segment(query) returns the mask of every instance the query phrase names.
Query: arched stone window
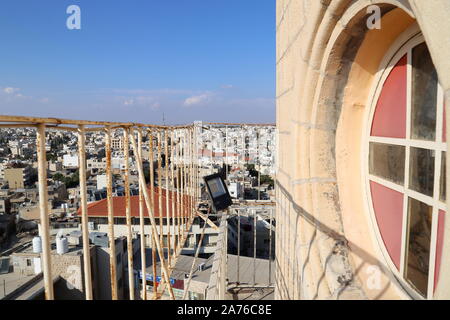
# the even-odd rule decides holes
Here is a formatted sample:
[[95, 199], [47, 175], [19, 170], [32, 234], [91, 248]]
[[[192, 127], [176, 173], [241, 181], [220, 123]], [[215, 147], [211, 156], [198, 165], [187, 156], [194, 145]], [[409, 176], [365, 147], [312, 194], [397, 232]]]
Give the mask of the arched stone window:
[[397, 52], [392, 58], [388, 68], [381, 74], [370, 116], [371, 124], [368, 129], [367, 185], [372, 216], [377, 228], [377, 238], [388, 264], [405, 288], [416, 293], [425, 298], [431, 298], [438, 278], [442, 247], [444, 218], [446, 209], [445, 198], [445, 161], [446, 155], [444, 98], [430, 54], [420, 35], [399, 46]]

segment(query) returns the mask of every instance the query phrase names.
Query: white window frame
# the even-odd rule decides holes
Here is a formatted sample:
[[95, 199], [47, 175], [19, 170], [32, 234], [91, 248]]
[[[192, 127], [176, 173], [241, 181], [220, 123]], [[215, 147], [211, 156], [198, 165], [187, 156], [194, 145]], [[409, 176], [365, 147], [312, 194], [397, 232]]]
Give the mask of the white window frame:
[[[434, 294], [434, 281], [436, 254], [438, 217], [440, 209], [446, 212], [446, 203], [440, 200], [440, 184], [442, 151], [447, 151], [447, 143], [442, 141], [443, 127], [443, 117], [444, 95], [442, 88], [439, 84], [438, 89], [436, 125], [436, 142], [411, 139], [411, 125], [412, 71], [411, 54], [413, 48], [425, 42], [423, 35], [419, 31], [412, 35], [410, 29], [408, 38], [400, 37], [389, 50], [380, 66], [369, 103], [370, 108], [364, 129], [364, 133], [362, 158], [364, 171], [363, 176], [372, 228], [375, 232], [375, 237], [386, 264], [405, 291], [412, 299], [421, 299], [425, 298], [405, 279], [405, 266], [407, 262], [407, 247], [408, 198], [413, 198], [432, 207], [432, 226], [430, 243], [429, 272], [428, 278], [427, 299], [432, 299]], [[373, 117], [384, 83], [394, 67], [405, 54], [407, 54], [407, 97], [406, 120], [406, 138], [402, 139], [371, 136]], [[400, 261], [400, 271], [394, 264], [386, 248], [378, 226], [373, 206], [370, 181], [375, 182], [403, 194], [403, 213]], [[375, 142], [401, 146], [405, 146], [405, 173], [403, 186], [379, 177], [369, 174], [369, 148], [370, 142]], [[410, 189], [409, 188], [409, 175], [410, 151], [411, 147], [435, 150], [435, 168], [433, 198]]]

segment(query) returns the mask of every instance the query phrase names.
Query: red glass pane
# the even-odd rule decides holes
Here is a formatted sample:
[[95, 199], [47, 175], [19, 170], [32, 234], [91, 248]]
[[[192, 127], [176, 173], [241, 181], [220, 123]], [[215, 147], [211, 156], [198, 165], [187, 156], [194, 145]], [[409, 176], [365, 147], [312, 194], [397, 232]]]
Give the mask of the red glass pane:
[[440, 266], [441, 262], [443, 245], [444, 235], [444, 231], [445, 213], [443, 210], [439, 210], [438, 224], [437, 233], [436, 254], [435, 266], [434, 283], [434, 289], [436, 289], [436, 286], [439, 279]]
[[398, 192], [372, 181], [370, 181], [371, 192], [374, 210], [378, 226], [385, 246], [393, 262], [399, 271], [400, 264], [401, 248], [402, 223], [403, 217], [403, 194]]
[[376, 136], [398, 138], [406, 138], [406, 115], [407, 93], [407, 56], [405, 55], [396, 65], [391, 71], [384, 84], [382, 91], [378, 100], [372, 123], [371, 135]]

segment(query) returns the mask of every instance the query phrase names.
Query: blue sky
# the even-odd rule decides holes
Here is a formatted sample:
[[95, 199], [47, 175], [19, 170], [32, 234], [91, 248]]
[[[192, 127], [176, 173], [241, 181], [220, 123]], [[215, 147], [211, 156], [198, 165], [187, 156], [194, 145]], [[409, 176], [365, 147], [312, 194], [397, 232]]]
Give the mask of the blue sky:
[[[275, 0], [42, 0], [1, 0], [0, 5], [0, 37], [2, 44], [0, 52], [0, 113], [10, 115], [26, 115], [84, 119], [162, 123], [163, 113], [167, 124], [187, 123], [197, 120], [227, 122], [275, 122]], [[74, 4], [81, 8], [81, 30], [67, 30], [67, 7]]]

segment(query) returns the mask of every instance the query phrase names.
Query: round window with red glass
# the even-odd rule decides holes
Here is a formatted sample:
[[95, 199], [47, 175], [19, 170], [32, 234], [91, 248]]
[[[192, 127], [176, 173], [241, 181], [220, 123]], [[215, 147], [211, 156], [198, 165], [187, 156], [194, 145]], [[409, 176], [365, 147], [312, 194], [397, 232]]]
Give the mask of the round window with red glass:
[[443, 230], [446, 209], [445, 198], [445, 181], [446, 137], [444, 97], [427, 45], [423, 42], [403, 49], [405, 54], [397, 55], [390, 68], [386, 69], [381, 88], [377, 94], [377, 99], [371, 114], [371, 122], [368, 143], [368, 174], [372, 212], [376, 222], [378, 235], [389, 263], [405, 284], [425, 298], [431, 298], [438, 278], [442, 248]]

